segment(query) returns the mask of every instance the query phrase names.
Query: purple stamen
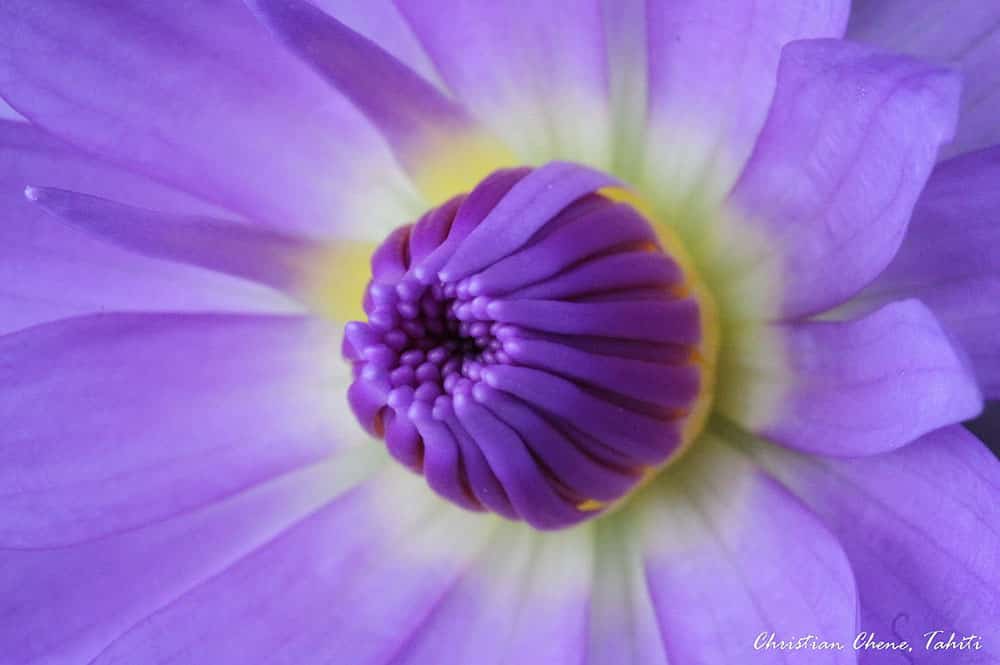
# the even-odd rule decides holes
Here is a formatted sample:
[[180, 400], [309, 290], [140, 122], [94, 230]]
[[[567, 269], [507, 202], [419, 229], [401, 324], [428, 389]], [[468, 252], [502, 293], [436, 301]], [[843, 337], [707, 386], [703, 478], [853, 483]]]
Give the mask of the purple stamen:
[[680, 447], [684, 422], [699, 395], [701, 376], [692, 354], [700, 339], [699, 304], [683, 295], [684, 272], [658, 245], [655, 232], [634, 209], [593, 192], [609, 182], [592, 171], [560, 165], [533, 170], [497, 171], [466, 196], [456, 197], [409, 226], [393, 232], [372, 256], [373, 279], [365, 295], [369, 322], [347, 324], [344, 356], [354, 363], [356, 380], [348, 394], [352, 409], [369, 432], [385, 438], [389, 452], [404, 465], [423, 474], [435, 492], [464, 507], [526, 521], [539, 528], [562, 528], [599, 513], [582, 508], [586, 502], [613, 502], [631, 491], [649, 467], [662, 464]]

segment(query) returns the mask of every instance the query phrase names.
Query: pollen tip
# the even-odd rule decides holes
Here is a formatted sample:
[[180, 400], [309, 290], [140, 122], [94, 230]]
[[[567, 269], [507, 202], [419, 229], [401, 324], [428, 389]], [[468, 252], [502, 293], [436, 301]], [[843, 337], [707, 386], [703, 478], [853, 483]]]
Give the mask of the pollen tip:
[[482, 279], [478, 274], [468, 279], [468, 294], [474, 297], [481, 296], [485, 293], [485, 287]]
[[453, 401], [451, 397], [447, 395], [439, 395], [434, 401], [432, 409], [432, 415], [439, 420], [446, 420], [454, 415]]
[[486, 320], [489, 316], [489, 307], [491, 300], [485, 296], [479, 295], [474, 298], [472, 302], [472, 309], [473, 315], [482, 320]]
[[467, 410], [471, 402], [470, 397], [470, 391], [463, 391], [465, 390], [456, 392], [451, 401], [456, 412], [463, 412]]
[[419, 401], [413, 401], [406, 411], [407, 417], [413, 422], [417, 424], [429, 422], [433, 420], [432, 407], [426, 403]]
[[433, 272], [422, 265], [419, 265], [412, 269], [412, 273], [416, 280], [422, 284], [427, 285], [431, 284], [434, 280], [435, 276]]
[[481, 380], [485, 382], [489, 387], [493, 388], [497, 388], [499, 383], [499, 378], [496, 373], [492, 368], [488, 368], [481, 373]]
[[394, 409], [398, 411], [404, 411], [409, 408], [413, 401], [414, 393], [413, 389], [409, 386], [399, 386], [390, 391], [387, 400], [387, 404]]
[[486, 403], [490, 396], [490, 386], [481, 380], [473, 386], [472, 395], [475, 400], [480, 403]]

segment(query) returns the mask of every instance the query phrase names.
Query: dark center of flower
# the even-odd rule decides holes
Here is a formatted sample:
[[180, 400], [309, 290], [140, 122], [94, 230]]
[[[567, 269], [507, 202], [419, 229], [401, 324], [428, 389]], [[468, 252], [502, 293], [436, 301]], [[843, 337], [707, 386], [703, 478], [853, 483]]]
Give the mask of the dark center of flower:
[[592, 516], [630, 491], [650, 470], [663, 464], [685, 444], [685, 425], [698, 401], [702, 379], [697, 350], [701, 338], [699, 304], [689, 295], [684, 271], [663, 249], [653, 228], [634, 208], [595, 191], [578, 191], [567, 185], [574, 177], [570, 164], [554, 175], [552, 165], [536, 170], [523, 169], [495, 172], [467, 195], [459, 196], [390, 235], [372, 256], [373, 277], [365, 296], [366, 323], [352, 322], [346, 327], [344, 354], [353, 363], [355, 380], [348, 394], [353, 411], [368, 431], [384, 439], [394, 458], [423, 475], [437, 493], [470, 510], [488, 510], [544, 528], [564, 527]]

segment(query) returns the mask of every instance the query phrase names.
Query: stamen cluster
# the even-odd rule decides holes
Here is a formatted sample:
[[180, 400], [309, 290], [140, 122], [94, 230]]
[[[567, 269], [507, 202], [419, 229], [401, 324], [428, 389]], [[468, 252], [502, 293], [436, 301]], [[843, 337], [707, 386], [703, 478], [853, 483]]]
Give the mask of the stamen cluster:
[[372, 257], [373, 278], [364, 297], [368, 322], [352, 322], [346, 328], [344, 354], [354, 365], [355, 380], [348, 394], [355, 415], [372, 434], [384, 438], [393, 457], [424, 476], [432, 488], [447, 499], [472, 510], [487, 510], [543, 528], [556, 528], [579, 522], [627, 493], [650, 468], [662, 464], [681, 444], [683, 423], [699, 393], [699, 369], [692, 359], [700, 336], [698, 304], [686, 295], [683, 270], [660, 248], [654, 230], [633, 208], [594, 192], [581, 196], [554, 213], [526, 238], [505, 232], [490, 214], [503, 198], [531, 179], [532, 171], [523, 169], [495, 172], [467, 196], [459, 196], [390, 235]]

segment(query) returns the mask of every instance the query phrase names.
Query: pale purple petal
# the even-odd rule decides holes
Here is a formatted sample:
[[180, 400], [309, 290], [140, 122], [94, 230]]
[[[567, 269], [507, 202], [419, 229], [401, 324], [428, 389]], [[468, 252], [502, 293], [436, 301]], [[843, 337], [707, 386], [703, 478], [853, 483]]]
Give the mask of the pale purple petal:
[[0, 542], [9, 547], [32, 547], [77, 542], [151, 522], [190, 510], [319, 459], [348, 444], [337, 420], [348, 371], [336, 360], [337, 340], [322, 324], [296, 317], [148, 314], [109, 314], [63, 320], [0, 337], [0, 383], [4, 390], [0, 418], [5, 424], [0, 440], [0, 493], [3, 497]]
[[[1000, 487], [1000, 464], [990, 451], [961, 427], [950, 427], [935, 432], [896, 452], [857, 460], [839, 460], [795, 454], [763, 443], [753, 447], [755, 456], [820, 515], [844, 547], [856, 576], [861, 610], [861, 630], [875, 632], [883, 639], [908, 639], [914, 648], [914, 662], [978, 664], [995, 663], [996, 646], [1000, 641], [1000, 504], [995, 500]], [[977, 651], [924, 652], [926, 631], [944, 630], [943, 640], [953, 632], [979, 635], [984, 649]], [[865, 665], [890, 663], [887, 653], [861, 652], [860, 662]]]
[[95, 665], [172, 664], [321, 663], [332, 665], [382, 665], [404, 651], [414, 632], [419, 631], [451, 588], [464, 578], [488, 544], [496, 522], [444, 504], [405, 470], [394, 466], [304, 520], [263, 547], [131, 628], [94, 660]]
[[600, 5], [607, 53], [608, 81], [612, 121], [611, 160], [609, 171], [629, 181], [636, 181], [638, 173], [642, 166], [641, 154], [644, 149], [647, 111], [647, 55], [646, 0], [601, 0]]
[[466, 665], [470, 663], [485, 665], [502, 665], [506, 663], [543, 663], [554, 665], [579, 665], [585, 656], [592, 564], [592, 536], [587, 528], [549, 534], [509, 525], [498, 529], [478, 559], [470, 565], [461, 579], [444, 595], [401, 649], [393, 662], [402, 665]]
[[[94, 663], [172, 663], [319, 662], [348, 665], [372, 665], [386, 663], [493, 664], [539, 660], [556, 665], [581, 662], [587, 629], [587, 591], [590, 569], [590, 533], [585, 529], [559, 534], [542, 534], [466, 513], [441, 503], [401, 470], [393, 467], [322, 509], [234, 565], [138, 623], [102, 652]], [[235, 624], [243, 628], [235, 634], [226, 629]]]
[[795, 42], [784, 49], [774, 103], [750, 161], [731, 194], [730, 201], [768, 241], [774, 254], [762, 258], [757, 270], [778, 269], [783, 292], [780, 315], [791, 317], [814, 313], [843, 302], [867, 284], [888, 264], [901, 242], [914, 204], [934, 163], [939, 145], [953, 134], [959, 82], [952, 72], [908, 58], [885, 54], [865, 47], [833, 39]]
[[709, 188], [714, 196], [726, 192], [750, 153], [764, 121], [775, 87], [775, 76], [782, 47], [792, 40], [820, 37], [840, 37], [846, 24], [849, 4], [846, 0], [825, 0], [803, 3], [769, 0], [754, 2], [728, 2], [724, 0], [650, 0], [647, 4], [649, 137], [646, 176], [658, 195], [685, 196], [691, 187]]
[[435, 142], [446, 136], [474, 131], [475, 126], [463, 108], [379, 46], [305, 0], [245, 0], [260, 18], [284, 44], [348, 99], [375, 125], [391, 146], [398, 160], [418, 182]]
[[[812, 634], [849, 644], [856, 631], [856, 593], [851, 567], [838, 542], [817, 517], [741, 452], [734, 451], [712, 435], [703, 438], [675, 473], [669, 473], [639, 502], [635, 531], [625, 537], [640, 538], [643, 563], [640, 574], [645, 576], [668, 663], [785, 663], [788, 656], [780, 651], [753, 648], [756, 637], [774, 631], [778, 638]], [[809, 652], [809, 665], [854, 663], [855, 653], [848, 649]]]
[[352, 30], [369, 39], [428, 81], [437, 84], [440, 78], [436, 70], [399, 10], [393, 0], [366, 0], [360, 3], [355, 0], [314, 0], [314, 4]]
[[[384, 197], [406, 186], [377, 134], [352, 107], [276, 44], [239, 0], [201, 3], [195, 11], [179, 11], [169, 4], [78, 0], [52, 1], [12, 0], [0, 7], [0, 94], [29, 119], [73, 143], [251, 217], [311, 233], [328, 233], [354, 221], [361, 193], [377, 191]], [[375, 182], [380, 189], [357, 191], [366, 182]]]
[[772, 333], [777, 334], [781, 358], [749, 355], [743, 359], [749, 369], [739, 389], [743, 401], [729, 401], [721, 408], [732, 419], [776, 442], [804, 451], [837, 456], [868, 455], [901, 447], [929, 431], [976, 416], [983, 403], [973, 375], [933, 315], [919, 300], [894, 302], [860, 319], [838, 322], [810, 322], [773, 326]]
[[1000, 146], [948, 160], [936, 168], [918, 202], [905, 239], [893, 262], [860, 296], [861, 303], [869, 303], [904, 297], [918, 297], [932, 309], [950, 334], [956, 337], [970, 357], [970, 363], [987, 398], [1000, 398], [1000, 222]]
[[10, 120], [23, 122], [25, 118], [12, 108], [0, 97], [0, 120]]
[[641, 546], [632, 524], [625, 519], [605, 519], [594, 523], [594, 541], [595, 553], [593, 593], [586, 665], [670, 665], [646, 577]]
[[79, 189], [180, 214], [216, 214], [215, 210], [192, 199], [90, 157], [26, 124], [0, 121], [0, 314], [0, 334], [55, 319], [104, 311], [294, 312], [300, 309], [293, 302], [268, 288], [205, 270], [148, 259], [97, 241], [55, 219], [25, 198], [24, 189], [29, 183]]
[[373, 465], [374, 448], [355, 448], [328, 461], [285, 475], [218, 503], [154, 525], [72, 546], [37, 550], [0, 550], [0, 617], [0, 642], [4, 648], [4, 663], [87, 663], [112, 641], [137, 622], [234, 563], [364, 478]]
[[962, 73], [963, 85], [961, 106], [956, 137], [941, 151], [945, 158], [1000, 142], [1000, 71], [1000, 3], [979, 0], [924, 0], [917, 2], [902, 0], [855, 0], [847, 33], [848, 38], [931, 61], [956, 67]]
[[599, 0], [553, 0], [535, 3], [493, 2], [450, 2], [443, 0], [397, 0], [397, 4], [436, 66], [446, 84], [469, 109], [529, 163], [539, 163], [553, 159], [570, 159], [606, 167], [611, 153], [610, 111], [606, 53]]
[[[462, 106], [374, 41], [357, 32], [306, 0], [244, 0], [276, 37], [367, 117], [389, 144], [396, 159], [409, 176], [426, 203], [440, 204], [461, 192], [470, 190], [491, 172], [518, 163], [505, 146], [481, 127]], [[377, 197], [369, 196], [367, 200], [374, 203]]]
[[299, 237], [284, 235], [275, 231], [205, 216], [180, 215], [129, 206], [105, 199], [62, 189], [29, 187], [24, 194], [33, 202], [77, 228], [119, 247], [152, 257], [198, 266], [255, 281], [282, 290], [291, 290], [298, 285], [304, 269], [303, 264], [312, 246]]

